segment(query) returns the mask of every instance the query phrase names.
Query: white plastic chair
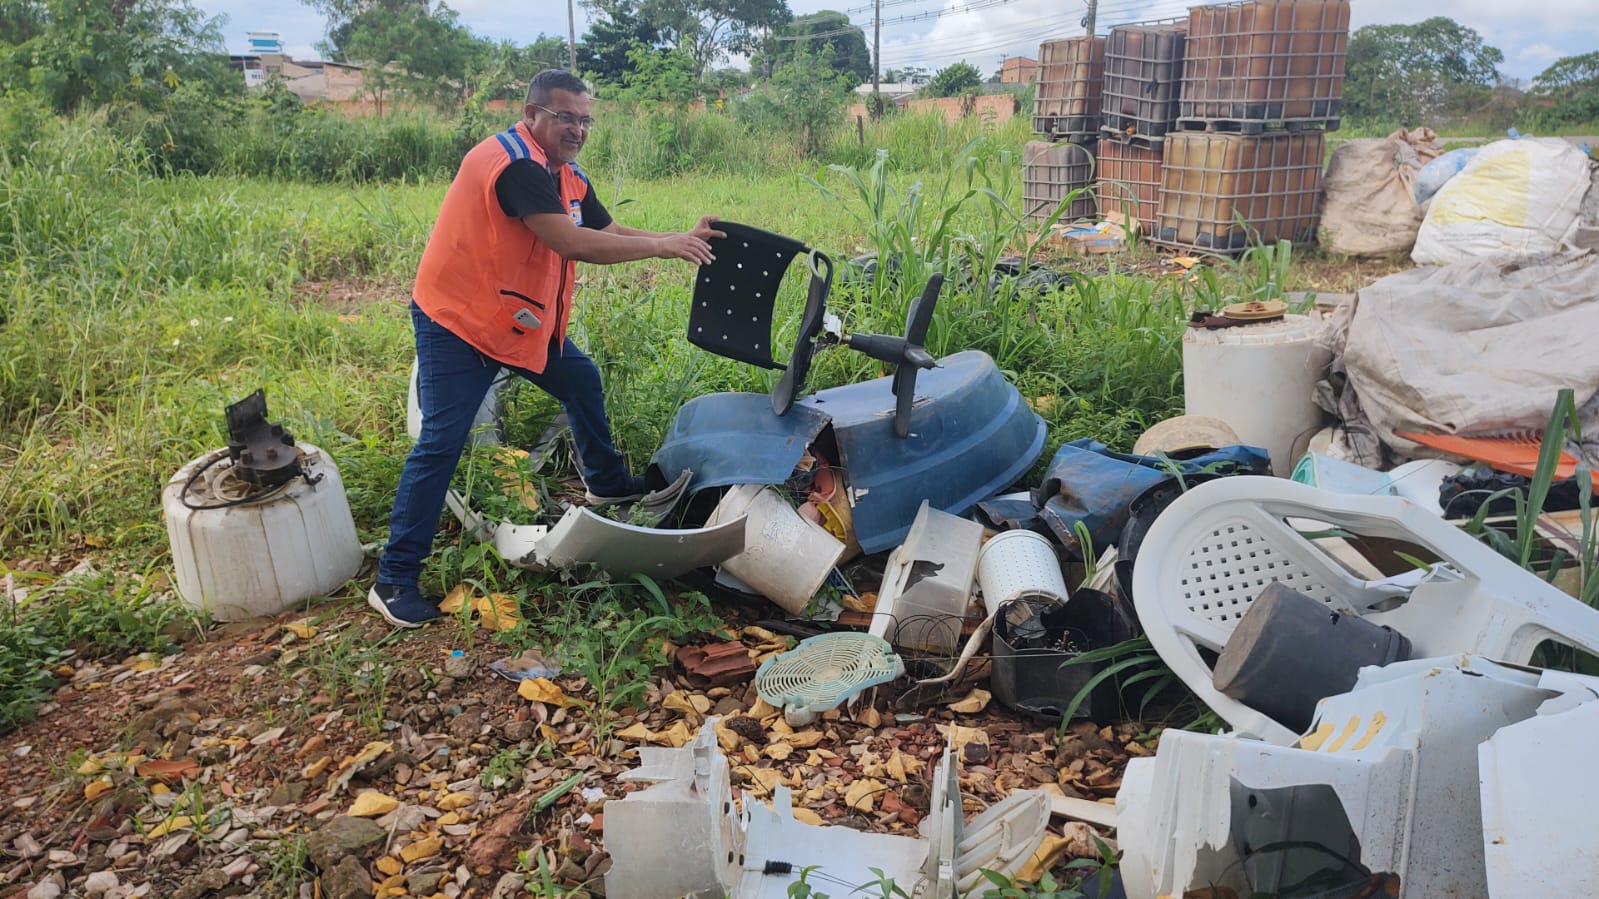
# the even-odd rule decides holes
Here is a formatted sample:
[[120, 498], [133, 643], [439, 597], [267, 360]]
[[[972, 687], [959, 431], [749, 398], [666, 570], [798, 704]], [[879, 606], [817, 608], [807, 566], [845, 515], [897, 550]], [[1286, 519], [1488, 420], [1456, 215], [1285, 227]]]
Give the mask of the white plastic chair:
[[[1199, 650], [1219, 653], [1250, 604], [1267, 585], [1277, 580], [1334, 608], [1391, 627], [1410, 639], [1414, 659], [1470, 653], [1513, 664], [1526, 664], [1540, 641], [1553, 640], [1599, 655], [1599, 612], [1554, 588], [1444, 520], [1399, 497], [1342, 495], [1273, 477], [1231, 477], [1200, 484], [1173, 503], [1154, 523], [1140, 548], [1133, 589], [1136, 610], [1154, 648], [1177, 677], [1239, 733], [1290, 746], [1299, 736], [1267, 716], [1221, 694], [1212, 684], [1212, 669]], [[1303, 534], [1329, 528], [1414, 544], [1442, 561], [1411, 590], [1391, 582], [1363, 579]]]

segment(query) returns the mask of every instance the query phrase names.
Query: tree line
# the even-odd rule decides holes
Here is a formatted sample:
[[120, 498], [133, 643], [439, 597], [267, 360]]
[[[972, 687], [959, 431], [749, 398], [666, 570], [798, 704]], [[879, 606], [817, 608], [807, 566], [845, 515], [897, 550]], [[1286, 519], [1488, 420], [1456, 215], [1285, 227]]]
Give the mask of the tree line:
[[[826, 11], [794, 17], [785, 0], [584, 0], [591, 23], [574, 48], [578, 71], [619, 100], [681, 102], [697, 96], [720, 97], [760, 85], [774, 102], [804, 103], [808, 85], [837, 104], [872, 73], [865, 33], [842, 12]], [[219, 18], [208, 18], [188, 0], [0, 0], [0, 87], [25, 91], [56, 113], [122, 103], [151, 106], [183, 86], [195, 94], [243, 96], [243, 80], [229, 70]], [[1349, 40], [1344, 95], [1344, 119], [1376, 126], [1464, 123], [1535, 126], [1583, 125], [1599, 120], [1599, 51], [1560, 58], [1520, 91], [1501, 78], [1504, 55], [1474, 30], [1442, 16], [1415, 24], [1365, 26]], [[325, 16], [327, 28], [318, 49], [327, 59], [363, 64], [368, 89], [454, 112], [466, 101], [517, 100], [531, 72], [566, 65], [573, 54], [564, 37], [541, 35], [526, 44], [473, 35], [444, 0], [301, 0]], [[910, 69], [885, 71], [881, 80], [915, 82], [932, 95], [947, 96], [975, 90], [984, 80], [977, 68], [964, 61], [937, 71]], [[734, 58], [749, 59], [749, 68], [724, 65]]]

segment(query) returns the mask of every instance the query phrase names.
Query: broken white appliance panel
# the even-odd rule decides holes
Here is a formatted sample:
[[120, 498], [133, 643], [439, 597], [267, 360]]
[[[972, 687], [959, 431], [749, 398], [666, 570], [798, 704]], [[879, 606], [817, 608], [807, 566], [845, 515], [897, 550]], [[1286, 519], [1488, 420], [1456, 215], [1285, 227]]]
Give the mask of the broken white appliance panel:
[[[914, 899], [931, 899], [935, 895], [921, 874], [932, 844], [914, 837], [867, 833], [844, 826], [807, 825], [793, 818], [791, 792], [780, 785], [774, 791], [772, 807], [746, 792], [743, 796], [742, 818], [746, 840], [741, 854], [742, 868], [737, 891], [727, 894], [737, 899], [788, 899], [790, 885], [798, 882], [805, 867], [817, 866], [806, 880], [816, 891], [836, 896], [850, 894], [858, 887], [864, 896], [876, 893], [869, 887], [879, 879], [871, 869], [876, 868]], [[782, 863], [783, 873], [765, 873], [768, 863]]]
[[451, 489], [446, 493], [446, 505], [462, 524], [464, 530], [479, 541], [490, 543], [501, 558], [514, 567], [525, 568], [538, 568], [535, 550], [537, 545], [549, 532], [549, 527], [541, 525], [518, 525], [507, 522], [490, 520], [470, 507], [458, 491]]
[[903, 542], [888, 558], [869, 632], [899, 647], [948, 654], [958, 646], [975, 578], [983, 531], [981, 524], [934, 509], [924, 500]]
[[455, 490], [446, 494], [446, 504], [475, 538], [492, 544], [499, 555], [514, 567], [537, 570], [591, 565], [616, 577], [642, 572], [658, 579], [675, 577], [699, 567], [714, 565], [743, 551], [746, 518], [741, 517], [701, 529], [656, 529], [614, 521], [582, 507], [570, 507], [553, 528], [490, 521], [470, 508]]
[[1361, 863], [1370, 871], [1398, 874], [1402, 898], [1487, 895], [1477, 777], [1477, 745], [1504, 726], [1530, 717], [1555, 692], [1538, 687], [1538, 674], [1466, 655], [1363, 668], [1352, 691], [1324, 699], [1310, 731], [1293, 748], [1240, 737], [1166, 731], [1155, 758], [1130, 761], [1117, 799], [1118, 833], [1124, 855], [1120, 868], [1129, 899], [1153, 899], [1211, 885], [1228, 887], [1243, 895], [1259, 891], [1273, 893], [1328, 866], [1330, 855], [1306, 850], [1249, 853], [1249, 848], [1290, 841], [1314, 842]]
[[663, 899], [667, 897], [699, 897], [717, 899], [731, 895], [738, 879], [744, 840], [732, 809], [728, 761], [719, 749], [709, 721], [689, 745], [680, 749], [639, 747], [639, 766], [619, 777], [624, 782], [643, 782], [649, 787], [604, 804], [606, 844], [614, 862], [604, 877], [607, 899]]
[[658, 579], [675, 577], [697, 568], [717, 564], [743, 551], [745, 544], [745, 526], [747, 519], [742, 516], [707, 528], [682, 530], [649, 528], [611, 520], [582, 507], [572, 507], [535, 547], [535, 561], [540, 567], [557, 568], [590, 565], [616, 576], [642, 573]]
[[793, 819], [791, 792], [779, 784], [770, 807], [746, 791], [741, 797], [742, 811], [733, 809], [727, 760], [718, 747], [712, 717], [689, 746], [679, 749], [640, 748], [640, 766], [621, 779], [650, 783], [647, 788], [605, 803], [606, 841], [613, 865], [605, 876], [607, 899], [663, 899], [680, 896], [744, 899], [785, 899], [806, 868], [814, 868], [807, 881], [820, 892], [842, 895], [870, 891], [880, 878], [871, 869], [878, 869], [912, 899], [952, 899], [981, 884], [981, 869], [1014, 875], [1043, 841], [1048, 818], [1048, 797], [1039, 791], [1018, 791], [963, 826], [954, 746], [948, 746], [935, 771], [932, 808], [920, 827], [923, 838], [867, 833], [843, 826], [808, 825]]
[[1594, 747], [1599, 744], [1599, 702], [1591, 700], [1566, 708], [1569, 694], [1545, 704], [1538, 715], [1504, 728], [1477, 747], [1478, 754], [1487, 894], [1495, 899], [1515, 899], [1532, 896], [1553, 897], [1599, 896], [1599, 842], [1595, 839], [1592, 826], [1594, 810], [1599, 807], [1599, 779], [1590, 774]]

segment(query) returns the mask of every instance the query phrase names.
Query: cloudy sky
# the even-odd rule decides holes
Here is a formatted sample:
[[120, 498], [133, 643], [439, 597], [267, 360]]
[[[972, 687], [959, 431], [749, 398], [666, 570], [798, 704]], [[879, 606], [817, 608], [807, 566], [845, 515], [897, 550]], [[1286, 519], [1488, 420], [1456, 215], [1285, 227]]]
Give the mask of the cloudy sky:
[[[883, 0], [882, 61], [884, 69], [920, 65], [935, 69], [963, 59], [989, 74], [1006, 55], [1035, 56], [1039, 42], [1080, 34], [1084, 0]], [[1435, 15], [1446, 15], [1473, 29], [1504, 53], [1503, 76], [1528, 80], [1559, 57], [1599, 50], [1599, 0], [1530, 0], [1525, 4], [1496, 0], [1353, 0], [1353, 26], [1414, 23]], [[198, 7], [213, 15], [227, 15], [225, 33], [231, 50], [243, 53], [246, 31], [279, 31], [291, 56], [315, 58], [314, 44], [323, 34], [321, 16], [296, 0], [195, 0]], [[526, 43], [541, 33], [564, 35], [568, 32], [566, 5], [559, 0], [523, 0], [519, 5], [496, 0], [447, 0], [468, 28], [480, 35]], [[1099, 32], [1116, 23], [1166, 18], [1182, 13], [1190, 3], [1183, 0], [1100, 0]], [[868, 0], [788, 0], [796, 15], [824, 9], [843, 9], [870, 34], [872, 15]], [[580, 2], [575, 8], [579, 37], [586, 29], [587, 15]]]

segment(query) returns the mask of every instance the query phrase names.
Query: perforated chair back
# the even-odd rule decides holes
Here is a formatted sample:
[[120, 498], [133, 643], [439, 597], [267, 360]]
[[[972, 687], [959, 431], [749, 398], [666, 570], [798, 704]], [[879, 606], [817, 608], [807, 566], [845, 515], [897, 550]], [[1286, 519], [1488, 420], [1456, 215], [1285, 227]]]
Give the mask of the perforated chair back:
[[[817, 338], [822, 331], [825, 302], [832, 280], [832, 261], [796, 240], [737, 223], [716, 222], [714, 227], [728, 236], [710, 240], [714, 261], [697, 269], [687, 333], [690, 343], [718, 355], [784, 373], [772, 391], [772, 408], [777, 415], [785, 415], [804, 386]], [[811, 276], [806, 304], [792, 351], [786, 364], [772, 357], [774, 307], [782, 280], [795, 256], [804, 253], [810, 261]]]
[[802, 242], [747, 226], [721, 221], [714, 226], [728, 235], [710, 241], [714, 262], [700, 266], [696, 276], [687, 337], [692, 344], [715, 354], [765, 368], [777, 370], [786, 367], [774, 359], [772, 352], [772, 321], [775, 302], [784, 275], [796, 255], [810, 252]]

